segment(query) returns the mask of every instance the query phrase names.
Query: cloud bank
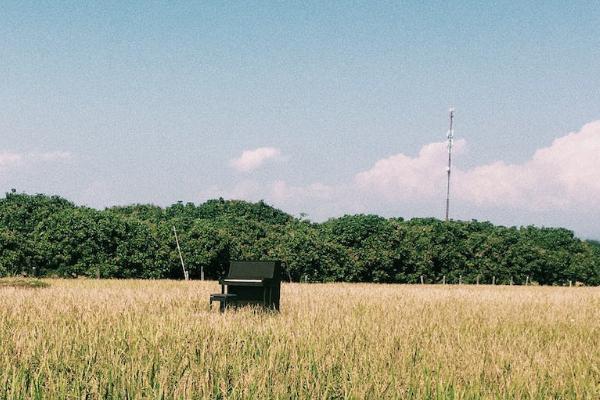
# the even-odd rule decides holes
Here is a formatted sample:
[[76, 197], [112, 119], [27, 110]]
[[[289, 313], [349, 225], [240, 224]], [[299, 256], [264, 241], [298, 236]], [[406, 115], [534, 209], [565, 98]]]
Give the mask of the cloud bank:
[[[453, 197], [478, 206], [493, 207], [511, 207], [528, 210], [559, 210], [566, 207], [595, 206], [600, 193], [600, 120], [584, 125], [580, 131], [571, 133], [555, 140], [551, 145], [537, 150], [529, 160], [520, 164], [508, 164], [500, 160], [463, 170], [458, 165], [453, 172]], [[357, 189], [379, 194], [385, 199], [395, 201], [424, 201], [439, 197], [440, 190], [445, 184], [445, 156], [447, 149], [445, 143], [434, 143], [423, 146], [416, 158], [400, 154], [376, 162], [371, 169], [357, 174], [355, 178]], [[456, 149], [458, 156], [465, 149], [466, 141], [457, 141]]]
[[12, 165], [14, 165], [20, 162], [23, 158], [22, 154], [18, 153], [6, 152], [7, 151], [3, 152], [0, 152], [0, 167], [8, 167]]
[[23, 164], [30, 165], [39, 162], [51, 162], [62, 161], [71, 159], [72, 156], [70, 152], [63, 151], [41, 152], [28, 152], [22, 153], [6, 151], [2, 151], [0, 154], [0, 167], [6, 168]]
[[559, 210], [566, 207], [597, 207], [597, 200], [600, 196], [600, 120], [585, 125], [578, 131], [554, 140], [550, 146], [537, 150], [531, 159], [521, 164], [509, 164], [499, 161], [474, 168], [459, 175], [460, 188], [464, 191], [463, 199], [479, 205], [501, 206], [507, 204], [522, 209], [550, 209]]
[[[468, 168], [461, 168], [461, 159], [468, 150], [467, 141], [461, 138], [455, 142], [456, 161], [453, 168], [452, 195], [455, 204], [460, 205], [465, 218], [475, 218], [475, 210], [479, 210], [479, 216], [487, 219], [494, 215], [505, 215], [507, 221], [515, 213], [525, 217], [533, 212], [546, 213], [543, 221], [549, 220], [558, 221], [585, 220], [590, 213], [596, 215], [600, 196], [600, 120], [584, 125], [580, 130], [555, 139], [552, 143], [535, 151], [529, 159], [521, 163], [507, 163], [500, 159]], [[316, 182], [305, 185], [293, 185], [282, 179], [266, 182], [243, 180], [230, 189], [213, 187], [201, 197], [221, 196], [231, 198], [254, 200], [263, 199], [292, 213], [307, 212], [314, 218], [321, 219], [346, 213], [366, 212], [402, 215], [441, 215], [441, 207], [445, 196], [447, 152], [446, 142], [425, 144], [415, 156], [400, 153], [378, 160], [369, 169], [357, 172], [350, 181], [332, 184]], [[264, 148], [245, 152], [232, 163], [238, 171], [250, 171], [271, 158], [280, 156], [280, 150], [272, 148]], [[510, 223], [529, 223], [526, 219]]]
[[[367, 192], [378, 195], [389, 201], [428, 199], [435, 197], [445, 185], [447, 162], [447, 144], [443, 141], [423, 146], [416, 157], [411, 157], [401, 153], [379, 160], [369, 170], [357, 173], [354, 178], [354, 184], [359, 191]], [[459, 154], [463, 152], [466, 145], [465, 139], [455, 140], [454, 153]]]
[[262, 147], [250, 150], [244, 150], [240, 156], [240, 157], [230, 160], [230, 166], [239, 172], [249, 172], [258, 168], [271, 159], [280, 158], [281, 152], [278, 148], [270, 147]]

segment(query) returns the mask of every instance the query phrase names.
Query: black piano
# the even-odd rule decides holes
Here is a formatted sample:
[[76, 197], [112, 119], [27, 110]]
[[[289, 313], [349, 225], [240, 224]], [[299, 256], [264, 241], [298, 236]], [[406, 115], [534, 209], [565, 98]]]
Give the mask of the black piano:
[[221, 288], [221, 296], [215, 295], [211, 295], [211, 300], [218, 300], [221, 304], [221, 310], [223, 311], [227, 304], [236, 305], [258, 305], [268, 309], [279, 310], [280, 300], [281, 266], [281, 262], [277, 261], [232, 261], [226, 277], [220, 280]]

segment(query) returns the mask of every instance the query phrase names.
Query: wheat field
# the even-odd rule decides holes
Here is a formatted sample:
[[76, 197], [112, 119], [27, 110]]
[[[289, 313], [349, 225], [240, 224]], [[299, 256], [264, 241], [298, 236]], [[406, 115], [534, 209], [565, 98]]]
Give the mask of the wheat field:
[[37, 398], [81, 399], [86, 398], [268, 399], [495, 398], [600, 398], [600, 290], [596, 288], [558, 288], [552, 287], [342, 284], [283, 284], [280, 314], [243, 309], [222, 314], [208, 309], [208, 294], [220, 290], [216, 282], [81, 280], [48, 280], [49, 288], [0, 287], [0, 399]]

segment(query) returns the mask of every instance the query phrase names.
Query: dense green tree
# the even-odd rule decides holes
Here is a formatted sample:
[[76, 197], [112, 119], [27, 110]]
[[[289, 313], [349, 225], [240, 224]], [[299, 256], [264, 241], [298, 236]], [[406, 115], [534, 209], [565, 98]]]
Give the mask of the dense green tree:
[[340, 218], [328, 220], [320, 226], [324, 236], [331, 242], [336, 243], [347, 249], [351, 265], [347, 269], [347, 274], [345, 280], [356, 281], [391, 282], [397, 281], [400, 266], [404, 255], [398, 235], [399, 233], [391, 222], [381, 217], [372, 215], [347, 215]]
[[210, 280], [224, 275], [230, 260], [282, 260], [285, 266], [284, 277], [296, 281], [338, 281], [416, 283], [422, 277], [426, 282], [439, 283], [445, 278], [447, 282], [481, 283], [522, 284], [528, 280], [542, 284], [565, 285], [578, 282], [590, 285], [600, 285], [600, 242], [579, 240], [571, 231], [559, 228], [505, 227], [477, 221], [445, 221], [419, 218], [406, 221], [400, 218], [388, 219], [373, 215], [348, 215], [321, 223], [295, 218], [262, 202], [255, 203], [233, 200], [210, 200], [200, 205], [179, 202], [166, 208], [141, 204], [98, 210], [77, 206], [61, 197], [10, 193], [0, 200], [0, 276], [24, 273], [44, 276], [142, 278], [182, 278], [183, 274], [172, 228], [177, 229], [186, 266], [193, 278], [199, 277], [201, 269]]
[[0, 276], [13, 275], [24, 273], [32, 275], [35, 271], [31, 269], [32, 246], [28, 239], [19, 232], [0, 227]]
[[23, 234], [28, 234], [32, 233], [38, 223], [42, 222], [55, 213], [67, 209], [76, 209], [74, 204], [58, 196], [30, 195], [15, 193], [7, 193], [5, 199], [0, 201], [0, 226]]
[[265, 243], [272, 249], [268, 254], [268, 258], [281, 260], [285, 263], [287, 278], [296, 281], [320, 281], [324, 282], [347, 281], [352, 267], [352, 263], [347, 249], [338, 243], [329, 240], [317, 226], [307, 221], [298, 221], [277, 229], [272, 229]]
[[148, 278], [159, 278], [165, 274], [165, 263], [156, 256], [161, 244], [155, 239], [146, 225], [137, 221], [119, 217], [88, 208], [79, 208], [74, 210], [62, 210], [50, 216], [36, 227], [33, 235], [38, 251], [36, 265], [40, 274], [53, 274], [61, 276], [87, 276], [129, 278], [135, 277]]

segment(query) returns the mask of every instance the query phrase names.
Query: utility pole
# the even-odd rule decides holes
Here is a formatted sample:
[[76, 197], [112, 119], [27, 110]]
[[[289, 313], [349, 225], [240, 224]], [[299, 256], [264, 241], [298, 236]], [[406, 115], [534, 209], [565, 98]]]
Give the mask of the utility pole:
[[184, 278], [186, 281], [189, 280], [189, 274], [185, 267], [184, 261], [182, 255], [182, 254], [179, 243], [178, 238], [177, 232], [175, 226], [173, 226], [173, 229], [176, 241], [177, 248], [182, 267], [184, 275]]
[[446, 205], [445, 220], [448, 221], [449, 219], [450, 191], [451, 166], [452, 164], [452, 152], [454, 132], [453, 124], [454, 118], [454, 109], [450, 107], [449, 114], [449, 129], [447, 134], [448, 144], [448, 155], [447, 178], [447, 188]]

